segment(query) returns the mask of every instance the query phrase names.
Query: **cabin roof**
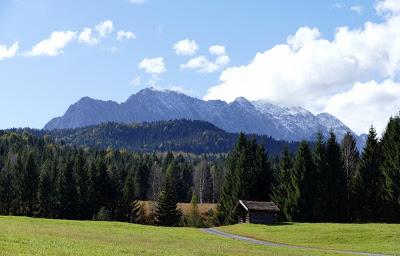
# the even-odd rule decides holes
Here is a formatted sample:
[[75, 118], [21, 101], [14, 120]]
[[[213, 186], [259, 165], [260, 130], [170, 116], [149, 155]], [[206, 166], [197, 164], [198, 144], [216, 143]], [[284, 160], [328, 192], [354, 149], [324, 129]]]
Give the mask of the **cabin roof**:
[[272, 202], [260, 201], [255, 201], [239, 200], [239, 201], [236, 206], [235, 209], [239, 206], [243, 207], [246, 211], [254, 210], [255, 211], [263, 211], [278, 212], [281, 210], [271, 201]]

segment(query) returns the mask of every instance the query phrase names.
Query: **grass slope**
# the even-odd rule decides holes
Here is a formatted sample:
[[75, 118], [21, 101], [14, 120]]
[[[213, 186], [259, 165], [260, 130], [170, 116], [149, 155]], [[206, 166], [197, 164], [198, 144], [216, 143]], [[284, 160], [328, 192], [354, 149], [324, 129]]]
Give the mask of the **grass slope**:
[[20, 217], [10, 217], [0, 217], [0, 255], [129, 255], [250, 255], [254, 256], [269, 255], [335, 255], [331, 253], [325, 253], [321, 251], [312, 251], [275, 248], [250, 244], [236, 240], [223, 238], [202, 232], [201, 230], [189, 228], [168, 228], [136, 225], [126, 223], [81, 221], [51, 220]]
[[289, 244], [328, 249], [347, 250], [375, 253], [383, 253], [400, 255], [400, 224], [331, 224], [323, 223], [319, 224], [299, 223], [293, 223], [285, 225], [267, 225], [244, 224], [220, 227], [219, 229], [226, 232], [254, 238], [260, 240], [277, 242]]

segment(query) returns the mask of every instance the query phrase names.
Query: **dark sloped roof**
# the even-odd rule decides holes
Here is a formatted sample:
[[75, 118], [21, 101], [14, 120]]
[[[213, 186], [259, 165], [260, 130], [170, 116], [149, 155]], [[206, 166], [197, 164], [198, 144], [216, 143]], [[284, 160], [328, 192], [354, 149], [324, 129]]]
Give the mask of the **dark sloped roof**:
[[279, 212], [280, 210], [273, 202], [257, 201], [251, 201], [239, 200], [239, 203], [237, 204], [241, 204], [243, 205], [249, 210], [262, 211], [266, 211]]

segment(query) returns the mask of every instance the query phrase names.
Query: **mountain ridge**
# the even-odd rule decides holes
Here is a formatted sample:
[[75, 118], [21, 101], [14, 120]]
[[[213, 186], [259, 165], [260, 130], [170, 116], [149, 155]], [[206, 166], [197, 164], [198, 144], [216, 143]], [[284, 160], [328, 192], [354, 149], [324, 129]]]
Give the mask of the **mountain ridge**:
[[293, 141], [308, 140], [313, 140], [315, 134], [319, 131], [326, 135], [332, 129], [340, 141], [346, 132], [350, 132], [357, 137], [359, 144], [363, 143], [363, 136], [359, 136], [353, 132], [337, 118], [327, 113], [313, 114], [309, 111], [301, 107], [283, 107], [264, 101], [250, 101], [243, 97], [239, 97], [234, 101], [229, 103], [219, 100], [206, 101], [186, 95], [182, 93], [169, 90], [160, 90], [152, 88], [146, 88], [132, 95], [124, 102], [120, 103], [93, 99], [85, 96], [70, 106], [63, 116], [54, 118], [45, 125], [44, 130], [78, 128], [108, 122], [127, 123], [182, 119], [199, 120], [209, 122], [226, 131], [235, 133], [242, 132], [253, 134], [267, 135], [279, 140]]

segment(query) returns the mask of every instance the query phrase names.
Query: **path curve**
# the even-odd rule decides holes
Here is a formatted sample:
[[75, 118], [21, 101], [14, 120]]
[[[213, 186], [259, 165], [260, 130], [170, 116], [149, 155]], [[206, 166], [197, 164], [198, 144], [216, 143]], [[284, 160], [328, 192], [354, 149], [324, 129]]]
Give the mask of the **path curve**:
[[380, 254], [363, 252], [359, 252], [344, 250], [324, 249], [311, 247], [301, 246], [292, 245], [281, 243], [272, 242], [259, 240], [251, 238], [224, 232], [215, 228], [202, 228], [201, 230], [204, 232], [224, 237], [243, 241], [254, 244], [261, 245], [276, 247], [280, 247], [296, 249], [307, 249], [311, 250], [328, 251], [338, 253], [340, 253], [358, 255], [379, 256], [389, 256], [385, 254]]

